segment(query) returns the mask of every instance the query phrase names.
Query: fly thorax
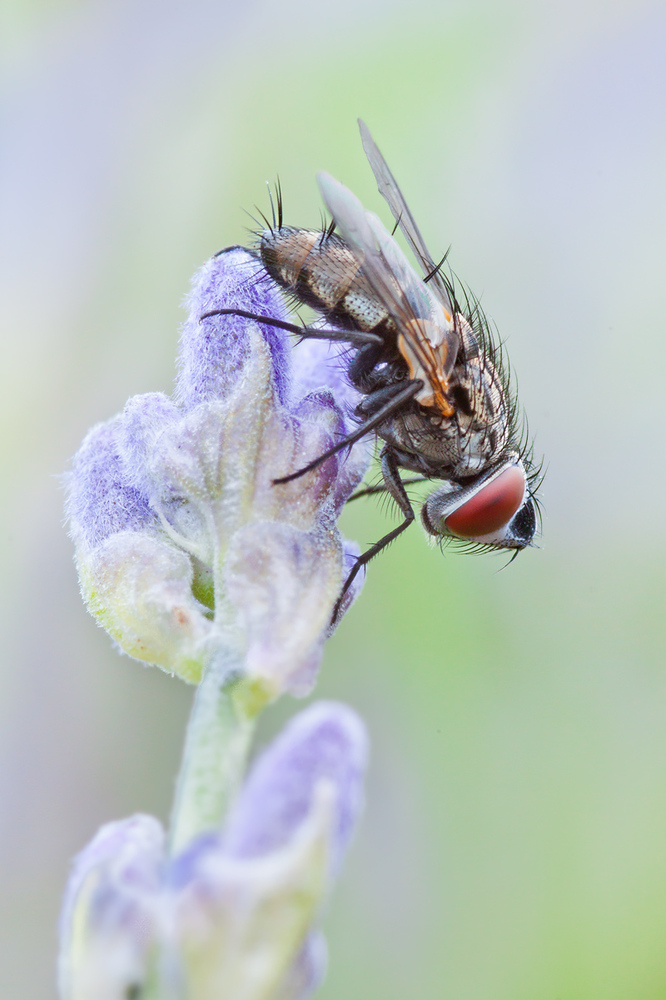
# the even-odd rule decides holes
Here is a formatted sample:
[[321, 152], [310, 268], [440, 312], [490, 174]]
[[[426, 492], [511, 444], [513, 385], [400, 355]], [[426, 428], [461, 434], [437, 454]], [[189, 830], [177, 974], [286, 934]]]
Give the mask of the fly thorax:
[[456, 473], [462, 476], [474, 474], [488, 467], [507, 446], [510, 434], [509, 418], [504, 391], [496, 369], [488, 358], [480, 355], [455, 368], [451, 394], [456, 402], [456, 422], [458, 430], [459, 454]]
[[465, 363], [470, 362], [474, 359], [478, 359], [480, 352], [479, 342], [468, 320], [460, 313], [456, 313], [454, 322], [460, 337], [460, 348], [458, 357]]

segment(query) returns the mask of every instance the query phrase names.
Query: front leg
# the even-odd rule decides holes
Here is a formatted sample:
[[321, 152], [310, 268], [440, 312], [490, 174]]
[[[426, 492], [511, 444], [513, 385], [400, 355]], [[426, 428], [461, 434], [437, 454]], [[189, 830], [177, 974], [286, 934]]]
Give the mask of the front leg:
[[359, 557], [347, 578], [334, 608], [332, 619], [332, 625], [337, 621], [343, 599], [360, 570], [372, 559], [404, 531], [415, 519], [414, 511], [399, 474], [399, 467], [395, 451], [387, 444], [381, 452], [381, 467], [386, 489], [398, 505], [404, 516], [404, 521], [384, 536]]
[[353, 444], [385, 422], [406, 403], [415, 397], [418, 392], [423, 388], [423, 381], [419, 379], [414, 381], [405, 381], [391, 386], [386, 400], [378, 411], [355, 431], [351, 433], [310, 463], [293, 473], [273, 480], [274, 486], [295, 480], [318, 466], [333, 455]]
[[346, 330], [321, 328], [310, 326], [303, 326], [271, 317], [258, 314], [238, 308], [221, 308], [204, 313], [200, 316], [199, 322], [212, 317], [222, 315], [234, 315], [253, 320], [264, 325], [272, 326], [296, 334], [302, 339], [319, 339], [331, 341], [350, 343], [362, 347], [383, 345], [383, 340], [378, 334], [357, 330]]
[[[385, 481], [381, 484], [363, 488], [357, 491], [350, 496], [346, 503], [350, 503], [355, 500], [369, 496], [387, 492], [388, 490]], [[405, 486], [424, 483], [430, 481], [424, 476], [418, 476], [400, 480], [404, 487]]]

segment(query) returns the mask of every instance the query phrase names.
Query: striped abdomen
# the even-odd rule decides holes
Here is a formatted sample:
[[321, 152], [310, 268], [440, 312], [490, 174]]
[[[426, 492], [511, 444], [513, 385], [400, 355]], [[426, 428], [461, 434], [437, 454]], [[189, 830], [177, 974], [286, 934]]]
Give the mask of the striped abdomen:
[[378, 300], [360, 270], [360, 264], [338, 234], [283, 226], [278, 229], [263, 231], [259, 243], [259, 254], [266, 269], [273, 279], [292, 294], [298, 302], [308, 305], [325, 315], [328, 320], [343, 328], [354, 328], [369, 331], [381, 324], [393, 325], [387, 312]]

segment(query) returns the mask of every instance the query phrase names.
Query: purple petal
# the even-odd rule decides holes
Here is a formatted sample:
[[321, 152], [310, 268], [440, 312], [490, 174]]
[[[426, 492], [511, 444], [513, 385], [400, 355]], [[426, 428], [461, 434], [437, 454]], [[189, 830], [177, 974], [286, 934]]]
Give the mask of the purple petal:
[[109, 880], [103, 892], [99, 892], [96, 902], [100, 915], [111, 910], [113, 905], [113, 893], [106, 891], [116, 887], [120, 893], [133, 892], [140, 893], [158, 891], [160, 887], [164, 842], [164, 832], [160, 823], [152, 816], [138, 814], [123, 820], [108, 823], [101, 827], [93, 839], [75, 859], [63, 903], [62, 922], [66, 925], [83, 883], [92, 871], [100, 872], [99, 886]]
[[[338, 431], [339, 439], [355, 431], [359, 425], [359, 420], [355, 416], [355, 409], [363, 396], [350, 384], [347, 374], [350, 352], [348, 345], [316, 340], [306, 340], [294, 347], [292, 367], [293, 374], [292, 398], [297, 412], [311, 399], [318, 399], [321, 405], [334, 404], [342, 417]], [[335, 511], [338, 515], [344, 504], [366, 473], [374, 448], [375, 434], [370, 434], [339, 454], [338, 473], [334, 494]]]
[[273, 697], [286, 689], [298, 697], [309, 693], [315, 678], [323, 641], [340, 585], [340, 547], [337, 532], [328, 530], [313, 532], [303, 531], [283, 522], [257, 522], [243, 526], [233, 537], [230, 544], [225, 576], [229, 599], [238, 611], [238, 619], [248, 642], [245, 664], [245, 671]]
[[203, 860], [210, 854], [220, 854], [222, 844], [220, 832], [216, 831], [207, 831], [194, 838], [171, 862], [167, 870], [166, 879], [168, 886], [176, 892], [186, 886], [195, 878]]
[[161, 888], [161, 874], [163, 862], [164, 834], [160, 823], [151, 816], [138, 815], [103, 826], [91, 842], [76, 858], [66, 891], [60, 922], [61, 949], [59, 963], [59, 975], [63, 994], [70, 996], [71, 985], [81, 973], [78, 963], [96, 961], [93, 947], [80, 954], [80, 936], [83, 930], [90, 941], [98, 942], [100, 972], [110, 971], [104, 965], [111, 965], [115, 976], [140, 979], [145, 966], [145, 958], [157, 932], [155, 903]]
[[[348, 433], [344, 416], [330, 388], [321, 386], [300, 399], [294, 409], [304, 440], [303, 448], [308, 451], [308, 457], [301, 460], [305, 464], [326, 451]], [[338, 496], [346, 487], [348, 480], [347, 468], [350, 457], [345, 449], [333, 456], [317, 467], [318, 495], [331, 491], [336, 517], [339, 512]], [[317, 442], [322, 430], [326, 431], [327, 440]]]
[[66, 508], [75, 542], [94, 547], [115, 532], [140, 530], [157, 521], [145, 493], [132, 484], [126, 465], [122, 448], [122, 417], [118, 416], [94, 427], [89, 431], [72, 462], [72, 468], [66, 477], [67, 497]]
[[361, 393], [352, 386], [347, 375], [350, 358], [353, 357], [353, 349], [348, 345], [324, 340], [306, 339], [294, 346], [292, 353], [292, 398], [296, 401], [308, 393], [323, 387], [330, 388], [343, 412], [347, 425], [347, 432], [353, 430], [356, 425], [353, 416], [355, 410], [362, 397]]
[[[251, 321], [234, 315], [213, 316], [201, 321], [202, 315], [221, 308], [236, 308], [282, 320], [289, 320], [281, 292], [268, 276], [256, 258], [242, 248], [231, 247], [207, 261], [197, 274], [188, 300], [189, 316], [183, 328], [179, 351], [179, 373], [176, 385], [177, 399], [188, 409], [205, 400], [223, 398], [237, 381], [248, 353], [246, 332]], [[286, 400], [290, 362], [289, 333], [272, 326], [265, 325], [260, 328], [271, 351], [274, 385], [279, 399]]]
[[128, 477], [133, 485], [146, 496], [153, 496], [155, 489], [155, 484], [148, 472], [149, 462], [157, 442], [166, 428], [180, 418], [179, 410], [169, 397], [159, 392], [135, 395], [129, 399], [123, 411], [120, 437]]
[[225, 836], [225, 846], [230, 855], [241, 858], [260, 857], [285, 844], [308, 815], [318, 783], [325, 778], [335, 787], [337, 813], [331, 846], [332, 870], [337, 871], [352, 833], [362, 800], [362, 785], [367, 756], [367, 738], [363, 724], [357, 714], [344, 705], [333, 702], [318, 702], [294, 717], [282, 733], [256, 761], [229, 819]]
[[[363, 478], [367, 470], [374, 447], [374, 435], [371, 434], [351, 447], [342, 450], [318, 467], [321, 481], [331, 488], [331, 495], [335, 517], [339, 516], [344, 504]], [[322, 417], [327, 417], [330, 428], [331, 441], [324, 449], [330, 447], [358, 426], [357, 421], [351, 424], [345, 419], [344, 410], [331, 387], [320, 386], [301, 399], [294, 407], [297, 417], [313, 425], [323, 423]]]

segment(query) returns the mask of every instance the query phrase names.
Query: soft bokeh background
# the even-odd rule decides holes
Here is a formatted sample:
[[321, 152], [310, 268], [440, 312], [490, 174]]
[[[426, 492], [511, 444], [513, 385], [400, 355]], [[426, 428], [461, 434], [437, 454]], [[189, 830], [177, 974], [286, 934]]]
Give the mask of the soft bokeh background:
[[[374, 748], [365, 819], [327, 917], [332, 966], [321, 999], [402, 1000], [662, 1000], [666, 995], [666, 749], [664, 248], [666, 244], [666, 8], [637, 0], [534, 2], [338, 0], [231, 3], [227, 0], [4, 0], [0, 28], [3, 124], [2, 198], [2, 644], [0, 767], [0, 997], [29, 1000], [54, 997], [55, 922], [70, 858], [103, 822], [142, 809], [166, 818], [191, 694], [181, 683], [118, 656], [80, 605], [56, 479], [89, 425], [118, 411], [131, 393], [170, 388], [183, 297], [194, 269], [217, 248], [246, 240], [244, 208], [267, 205], [264, 182], [281, 175], [288, 223], [319, 224], [315, 170], [328, 169], [386, 217], [361, 149], [354, 119], [364, 116], [399, 180], [434, 252], [453, 246], [451, 258], [506, 337], [538, 449], [547, 460], [543, 549], [526, 553], [503, 573], [496, 558], [442, 557], [414, 527], [372, 567], [363, 598], [330, 644], [318, 693], [356, 705], [368, 721]], [[390, 517], [371, 499], [345, 514], [346, 532], [366, 543], [380, 537]], [[263, 736], [295, 707], [276, 708]]]

